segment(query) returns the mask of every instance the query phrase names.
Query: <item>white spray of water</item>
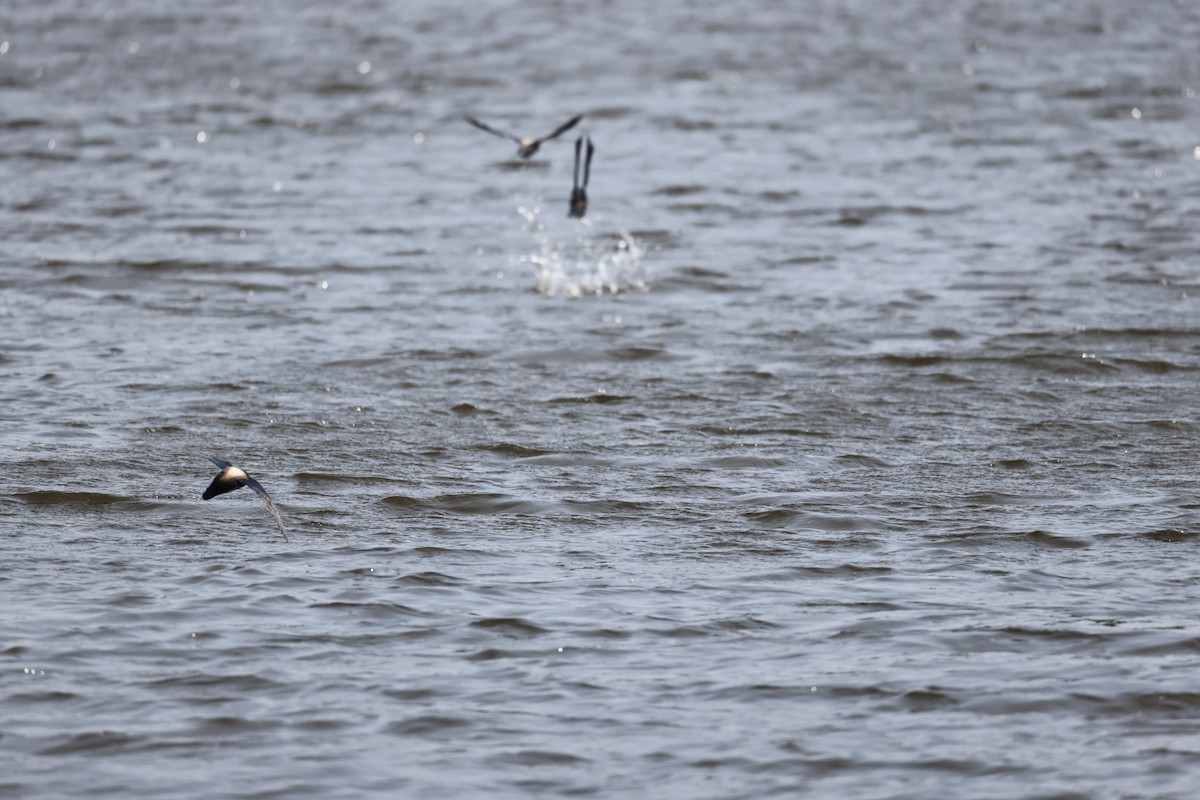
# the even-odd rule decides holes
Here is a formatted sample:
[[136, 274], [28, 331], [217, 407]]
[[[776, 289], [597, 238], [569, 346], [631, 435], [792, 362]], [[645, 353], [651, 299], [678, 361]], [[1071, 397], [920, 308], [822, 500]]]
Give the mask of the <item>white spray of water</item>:
[[517, 210], [525, 220], [537, 251], [518, 257], [516, 261], [533, 265], [536, 271], [535, 291], [548, 296], [577, 297], [588, 295], [613, 294], [632, 291], [643, 291], [647, 288], [643, 264], [644, 248], [628, 233], [595, 235], [589, 221], [571, 222], [572, 235], [559, 238], [552, 236], [538, 218], [540, 208], [521, 207]]

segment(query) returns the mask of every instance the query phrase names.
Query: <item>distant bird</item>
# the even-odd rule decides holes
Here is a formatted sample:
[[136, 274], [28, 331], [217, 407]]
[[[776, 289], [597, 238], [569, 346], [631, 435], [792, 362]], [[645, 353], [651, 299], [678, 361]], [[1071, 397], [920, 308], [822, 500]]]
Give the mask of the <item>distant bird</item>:
[[514, 141], [518, 144], [517, 154], [524, 159], [528, 159], [534, 155], [543, 143], [557, 137], [573, 127], [582, 119], [583, 115], [579, 114], [572, 118], [560, 126], [551, 133], [541, 138], [523, 138], [507, 132], [496, 129], [470, 116], [465, 117], [466, 121], [478, 128], [494, 135]]
[[201, 497], [205, 500], [247, 486], [253, 490], [259, 497], [276, 524], [285, 541], [289, 541], [280, 515], [264, 487], [241, 468], [221, 459], [209, 456], [202, 456], [208, 459], [222, 469], [214, 478]]
[[575, 144], [574, 183], [569, 204], [569, 218], [581, 218], [585, 216], [588, 202], [586, 191], [594, 149], [591, 139], [587, 137], [586, 157], [583, 164], [581, 183], [581, 168], [580, 156], [584, 137], [578, 137]]

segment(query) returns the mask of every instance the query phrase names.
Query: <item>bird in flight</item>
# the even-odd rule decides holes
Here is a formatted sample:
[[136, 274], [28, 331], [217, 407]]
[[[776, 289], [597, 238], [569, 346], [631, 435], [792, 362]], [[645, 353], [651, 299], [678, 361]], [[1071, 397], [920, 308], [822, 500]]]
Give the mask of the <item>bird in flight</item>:
[[591, 139], [587, 137], [586, 157], [583, 163], [582, 176], [581, 182], [581, 165], [580, 156], [584, 137], [580, 136], [576, 141], [575, 146], [574, 183], [569, 205], [569, 217], [576, 218], [585, 217], [588, 201], [586, 190], [590, 172], [590, 166], [594, 152], [594, 148]]
[[204, 456], [218, 466], [221, 470], [214, 478], [201, 497], [205, 500], [247, 486], [253, 490], [260, 498], [286, 541], [289, 541], [280, 515], [264, 487], [241, 468], [221, 459], [209, 456]]
[[572, 118], [547, 135], [539, 138], [527, 137], [520, 137], [510, 133], [496, 129], [470, 116], [465, 117], [466, 121], [478, 128], [494, 135], [514, 141], [518, 146], [517, 154], [524, 159], [528, 159], [534, 155], [543, 143], [555, 138], [573, 127], [582, 119], [583, 115], [579, 114]]

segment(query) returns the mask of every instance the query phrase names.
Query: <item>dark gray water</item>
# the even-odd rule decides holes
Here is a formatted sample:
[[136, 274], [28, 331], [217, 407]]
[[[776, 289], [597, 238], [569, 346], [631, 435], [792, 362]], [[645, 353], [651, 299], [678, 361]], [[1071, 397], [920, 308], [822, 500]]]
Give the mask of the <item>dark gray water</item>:
[[[0, 558], [0, 796], [16, 798], [508, 798], [576, 796], [680, 798], [1193, 798], [1200, 782], [1200, 507], [1196, 490], [1199, 368], [1200, 12], [1194, 4], [1085, 2], [533, 3], [82, 3], [48, 0], [0, 9]], [[216, 467], [184, 452], [218, 455], [244, 467], [270, 490], [289, 529], [286, 543], [249, 489], [201, 501]], [[526, 162], [461, 115], [536, 136], [582, 111], [586, 121]], [[596, 141], [587, 221], [566, 218], [576, 134]]]

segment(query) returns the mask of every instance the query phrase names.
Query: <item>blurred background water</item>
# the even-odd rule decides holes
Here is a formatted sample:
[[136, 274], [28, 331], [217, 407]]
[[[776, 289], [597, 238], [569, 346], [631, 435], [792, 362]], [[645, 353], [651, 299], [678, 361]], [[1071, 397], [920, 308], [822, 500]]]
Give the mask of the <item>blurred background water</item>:
[[[0, 795], [7, 797], [170, 797], [1169, 798], [1194, 797], [1200, 739], [1197, 513], [1198, 270], [1200, 10], [1186, 3], [911, 1], [495, 3], [89, 3], [49, 0], [0, 9], [0, 527]], [[270, 490], [289, 528], [285, 543], [249, 490], [200, 501], [215, 468], [192, 451], [239, 463]], [[543, 134], [578, 112], [585, 121], [531, 158], [463, 122], [466, 113], [525, 136]], [[567, 219], [575, 136], [596, 142], [587, 220]]]

